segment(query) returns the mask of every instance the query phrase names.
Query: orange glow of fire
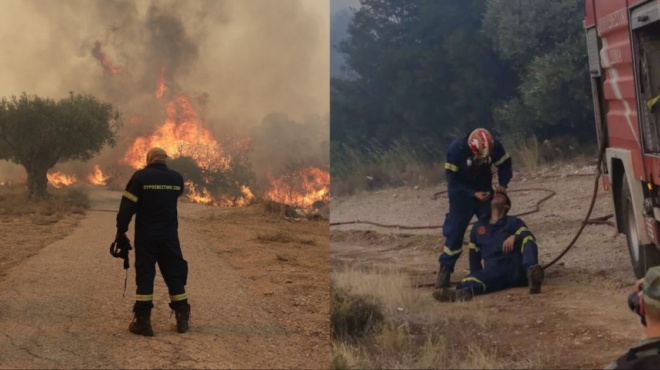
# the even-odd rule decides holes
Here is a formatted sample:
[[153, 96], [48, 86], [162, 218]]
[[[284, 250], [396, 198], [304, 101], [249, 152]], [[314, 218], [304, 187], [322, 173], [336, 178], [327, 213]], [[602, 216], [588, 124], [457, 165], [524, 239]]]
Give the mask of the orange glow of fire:
[[164, 93], [167, 89], [166, 83], [164, 75], [165, 69], [165, 67], [161, 67], [159, 78], [157, 82], [157, 85], [155, 94], [156, 98], [160, 99], [163, 95]]
[[234, 205], [239, 206], [244, 206], [248, 205], [251, 201], [255, 200], [256, 198], [248, 187], [243, 185], [242, 187], [241, 185], [241, 191], [243, 195], [242, 197], [235, 201], [234, 200]]
[[115, 66], [111, 63], [110, 59], [106, 53], [102, 51], [102, 45], [100, 41], [96, 41], [92, 50], [93, 57], [97, 59], [101, 65], [103, 69], [105, 75], [114, 75], [123, 72], [123, 67]]
[[199, 191], [192, 181], [189, 180], [185, 182], [185, 186], [188, 191], [187, 196], [192, 202], [197, 203], [213, 205], [216, 205], [216, 200], [210, 194], [207, 190], [203, 188]]
[[256, 199], [249, 188], [245, 186], [241, 186], [241, 196], [234, 199], [224, 196], [219, 200], [215, 198], [209, 193], [207, 189], [196, 186], [192, 181], [189, 180], [185, 182], [186, 193], [187, 192], [186, 196], [191, 202], [223, 207], [242, 207], [247, 205], [251, 202]]
[[223, 149], [215, 139], [210, 131], [204, 127], [203, 123], [199, 119], [189, 97], [185, 95], [178, 95], [166, 105], [167, 118], [164, 124], [150, 135], [136, 138], [122, 161], [137, 169], [144, 166], [147, 151], [153, 147], [161, 147], [168, 153], [169, 158], [177, 158], [183, 156], [192, 158], [198, 166], [214, 171], [228, 169], [231, 161], [230, 157], [224, 153]]
[[75, 175], [67, 175], [60, 172], [56, 172], [47, 174], [47, 178], [49, 183], [56, 188], [60, 188], [64, 186], [68, 186], [74, 184], [77, 180]]
[[308, 167], [298, 171], [292, 175], [284, 176], [271, 180], [271, 189], [265, 194], [265, 198], [281, 203], [299, 207], [309, 210], [316, 201], [327, 201], [329, 197], [330, 172], [314, 167]]
[[103, 173], [100, 168], [99, 165], [95, 164], [94, 167], [94, 173], [90, 173], [87, 177], [88, 182], [93, 185], [104, 186], [107, 184], [107, 180], [109, 179], [109, 176], [104, 176]]

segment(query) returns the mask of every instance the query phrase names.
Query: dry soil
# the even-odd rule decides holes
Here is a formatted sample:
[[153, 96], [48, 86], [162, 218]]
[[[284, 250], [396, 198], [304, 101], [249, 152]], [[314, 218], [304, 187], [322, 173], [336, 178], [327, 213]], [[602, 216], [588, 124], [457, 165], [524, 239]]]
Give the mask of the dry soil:
[[[195, 204], [179, 204], [180, 223], [179, 231], [183, 252], [190, 269], [187, 291], [192, 308], [191, 331], [180, 335], [174, 329], [174, 320], [168, 307], [169, 295], [160, 273], [156, 278], [152, 320], [156, 336], [149, 338], [132, 335], [126, 330], [132, 318], [134, 283], [134, 267], [128, 269], [128, 287], [123, 298], [125, 273], [120, 260], [111, 257], [108, 250], [115, 231], [115, 215], [121, 193], [101, 189], [91, 192], [92, 207], [77, 225], [67, 221], [58, 232], [51, 230], [47, 238], [59, 240], [46, 244], [41, 237], [11, 246], [3, 245], [3, 254], [12, 253], [12, 248], [26, 248], [30, 251], [6, 261], [0, 280], [0, 368], [325, 368], [329, 367], [328, 222], [291, 223], [280, 217], [263, 214], [260, 205], [238, 209], [221, 209]], [[3, 224], [4, 240], [12, 240], [26, 233], [38, 235], [41, 231], [39, 226], [17, 220], [13, 228]], [[258, 234], [281, 230], [296, 236], [288, 241], [263, 241]]]
[[[514, 348], [522, 352], [538, 354], [543, 359], [543, 367], [582, 368], [602, 367], [634, 345], [641, 335], [639, 320], [627, 307], [627, 296], [635, 280], [624, 237], [616, 233], [615, 228], [605, 225], [589, 225], [575, 246], [560, 262], [546, 272], [546, 282], [540, 295], [530, 296], [523, 287], [475, 298], [502, 320], [495, 332], [485, 334], [493, 337], [493, 345], [506, 344], [503, 348]], [[363, 224], [331, 227], [331, 260], [335, 269], [345, 264], [393, 267], [406, 271], [422, 285], [434, 283], [438, 258], [444, 243], [440, 228], [415, 231], [380, 228]], [[593, 177], [549, 177], [517, 175], [509, 189], [545, 188], [555, 190], [558, 194], [542, 205], [539, 212], [522, 217], [538, 240], [540, 263], [547, 263], [562, 250], [574, 236], [587, 210], [593, 187]], [[414, 225], [442, 225], [448, 206], [446, 195], [433, 200], [433, 194], [444, 189], [440, 187], [421, 189], [399, 188], [332, 199], [331, 222], [367, 220], [388, 224]], [[531, 209], [536, 201], [548, 193], [541, 191], [512, 192], [513, 214]], [[609, 193], [603, 192], [601, 187], [593, 217], [602, 216], [613, 212]], [[453, 282], [468, 273], [466, 252], [460, 259]], [[552, 170], [551, 174], [592, 173], [591, 168], [564, 168]], [[433, 288], [424, 288], [430, 296]]]

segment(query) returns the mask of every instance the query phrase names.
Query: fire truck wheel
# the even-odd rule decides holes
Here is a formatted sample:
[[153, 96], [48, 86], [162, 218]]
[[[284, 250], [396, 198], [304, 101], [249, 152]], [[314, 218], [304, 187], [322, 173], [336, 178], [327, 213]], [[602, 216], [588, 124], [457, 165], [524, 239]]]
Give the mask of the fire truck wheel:
[[625, 173], [622, 180], [621, 194], [622, 196], [621, 207], [623, 218], [624, 228], [631, 260], [634, 271], [637, 278], [643, 278], [649, 268], [660, 264], [660, 251], [656, 245], [640, 245], [636, 224], [636, 216], [632, 203], [632, 195]]

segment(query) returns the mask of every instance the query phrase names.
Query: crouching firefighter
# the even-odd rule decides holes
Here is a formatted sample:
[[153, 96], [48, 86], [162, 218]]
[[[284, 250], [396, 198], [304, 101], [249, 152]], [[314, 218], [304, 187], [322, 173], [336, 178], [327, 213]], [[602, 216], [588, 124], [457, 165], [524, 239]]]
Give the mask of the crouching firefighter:
[[134, 243], [135, 255], [136, 283], [137, 287], [135, 304], [133, 309], [134, 317], [128, 329], [131, 333], [147, 336], [154, 336], [151, 324], [151, 311], [153, 307], [153, 289], [157, 263], [168, 288], [171, 300], [170, 307], [175, 313], [178, 333], [185, 333], [189, 328], [190, 309], [185, 290], [188, 271], [187, 261], [184, 260], [178, 238], [177, 202], [184, 189], [183, 178], [179, 173], [168, 168], [166, 164], [167, 154], [162, 148], [152, 148], [147, 154], [146, 167], [135, 172], [128, 183], [122, 197], [117, 218], [117, 228], [116, 243], [125, 245], [128, 241], [126, 234], [133, 215], [136, 214]]
[[456, 289], [445, 289], [435, 294], [435, 298], [441, 301], [464, 301], [469, 300], [475, 295], [490, 293], [514, 287], [521, 287], [528, 286], [530, 295], [540, 293], [541, 287], [544, 277], [544, 270], [538, 263], [538, 250], [534, 236], [522, 220], [517, 217], [507, 215], [512, 203], [506, 194], [496, 193], [491, 203], [491, 213], [489, 219], [478, 220], [471, 230], [470, 237], [469, 256], [470, 274], [459, 283]]
[[494, 192], [505, 192], [512, 177], [512, 161], [500, 142], [492, 136], [490, 132], [484, 129], [476, 129], [467, 136], [455, 139], [448, 148], [445, 167], [448, 186], [449, 208], [443, 227], [443, 233], [445, 240], [443, 251], [439, 258], [440, 265], [435, 288], [437, 292], [450, 286], [450, 276], [458, 259], [462, 252], [463, 238], [471, 219], [476, 215], [478, 219], [487, 217], [490, 211], [490, 202], [493, 191], [493, 174], [490, 169], [493, 165], [498, 168], [498, 184]]

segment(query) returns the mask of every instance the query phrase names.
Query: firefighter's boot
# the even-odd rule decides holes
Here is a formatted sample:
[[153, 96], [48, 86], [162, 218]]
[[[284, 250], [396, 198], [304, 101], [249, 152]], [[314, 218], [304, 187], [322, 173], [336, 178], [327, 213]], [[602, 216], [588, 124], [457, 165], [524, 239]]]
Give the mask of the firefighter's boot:
[[174, 308], [175, 316], [177, 324], [177, 333], [186, 333], [189, 329], [190, 310], [190, 306], [191, 305], [187, 304], [182, 306]]
[[433, 295], [434, 298], [442, 302], [446, 301], [447, 292], [444, 292], [450, 288], [450, 278], [451, 272], [445, 267], [440, 264], [439, 270], [437, 274], [435, 288]]
[[442, 289], [438, 289], [434, 292], [433, 297], [437, 300], [441, 302], [459, 302], [470, 301], [474, 297], [473, 288], [459, 288], [455, 289], [447, 288]]
[[527, 277], [529, 288], [529, 294], [538, 294], [541, 290], [541, 286], [544, 279], [544, 272], [543, 268], [539, 265], [535, 265], [530, 267], [527, 273]]
[[129, 331], [134, 334], [138, 335], [149, 336], [153, 336], [154, 334], [150, 320], [151, 310], [145, 310], [143, 311], [139, 311], [135, 313], [133, 321], [129, 326]]
[[441, 265], [438, 272], [435, 286], [436, 290], [439, 289], [445, 289], [450, 287], [450, 276], [451, 274], [449, 270], [445, 267]]

